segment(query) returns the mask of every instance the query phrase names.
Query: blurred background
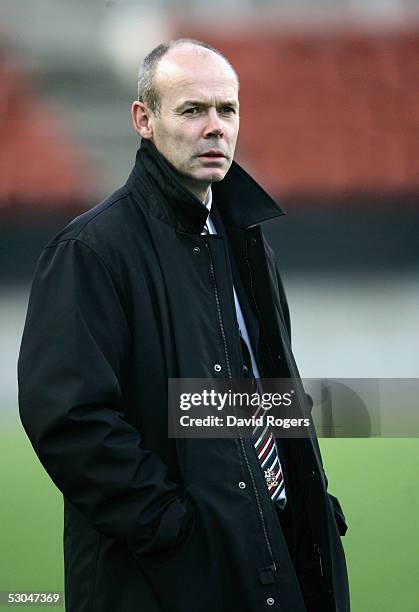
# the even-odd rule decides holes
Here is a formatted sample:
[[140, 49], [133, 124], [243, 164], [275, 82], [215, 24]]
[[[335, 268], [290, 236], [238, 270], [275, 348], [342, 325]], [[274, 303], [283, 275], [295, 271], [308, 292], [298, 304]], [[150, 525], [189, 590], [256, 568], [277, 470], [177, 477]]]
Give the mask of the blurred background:
[[[2, 0], [0, 13], [0, 399], [2, 503], [0, 513], [0, 590], [63, 590], [61, 497], [41, 468], [18, 422], [16, 364], [32, 274], [42, 246], [76, 214], [91, 207], [127, 180], [139, 142], [130, 125], [130, 104], [135, 97], [138, 67], [145, 54], [163, 40], [186, 36], [201, 39], [219, 48], [235, 66], [241, 81], [241, 126], [236, 159], [279, 201], [287, 216], [265, 226], [266, 234], [277, 254], [291, 308], [294, 350], [304, 378], [419, 378], [419, 2], [415, 0], [254, 0], [204, 1], [78, 0]], [[345, 540], [354, 612], [413, 612], [419, 610], [418, 439], [321, 439], [331, 491], [340, 498], [350, 526]]]

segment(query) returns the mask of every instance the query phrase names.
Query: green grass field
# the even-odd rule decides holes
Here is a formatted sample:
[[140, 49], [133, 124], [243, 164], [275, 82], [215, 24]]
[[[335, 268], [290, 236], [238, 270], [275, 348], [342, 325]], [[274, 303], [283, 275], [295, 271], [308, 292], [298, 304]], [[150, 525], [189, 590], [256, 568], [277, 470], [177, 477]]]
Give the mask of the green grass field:
[[[321, 441], [325, 466], [330, 485], [330, 491], [339, 497], [350, 527], [347, 535], [343, 538], [349, 570], [353, 612], [419, 612], [419, 606], [419, 469], [419, 439], [334, 439]], [[3, 423], [0, 436], [2, 452], [1, 472], [2, 498], [0, 521], [1, 546], [0, 577], [0, 590], [35, 591], [63, 591], [62, 526], [62, 499], [36, 458], [22, 430], [10, 422]], [[52, 609], [40, 605], [37, 610]], [[57, 611], [65, 608], [53, 607]]]

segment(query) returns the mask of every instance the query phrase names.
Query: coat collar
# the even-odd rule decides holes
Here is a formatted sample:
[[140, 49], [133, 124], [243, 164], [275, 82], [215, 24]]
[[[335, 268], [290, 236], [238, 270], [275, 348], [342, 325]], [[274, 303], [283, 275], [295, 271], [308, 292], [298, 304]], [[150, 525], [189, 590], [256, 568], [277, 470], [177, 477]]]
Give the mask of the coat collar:
[[[180, 182], [176, 171], [150, 141], [143, 139], [137, 154], [135, 164], [127, 183], [134, 193], [143, 195], [146, 188], [148, 205], [152, 214], [172, 224], [180, 231], [189, 233], [200, 234], [206, 222], [209, 209]], [[256, 182], [234, 161], [223, 181], [212, 184], [212, 194], [225, 224], [243, 230], [260, 222], [281, 216], [285, 213]]]

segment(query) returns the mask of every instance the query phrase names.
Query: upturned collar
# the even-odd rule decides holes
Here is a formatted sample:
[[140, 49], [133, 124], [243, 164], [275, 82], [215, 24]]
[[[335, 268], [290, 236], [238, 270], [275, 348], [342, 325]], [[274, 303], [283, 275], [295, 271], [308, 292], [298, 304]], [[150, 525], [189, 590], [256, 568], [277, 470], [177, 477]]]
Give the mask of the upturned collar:
[[[127, 183], [128, 187], [135, 193], [147, 196], [147, 202], [151, 213], [175, 226], [177, 230], [189, 233], [200, 234], [205, 224], [209, 211], [202, 202], [180, 182], [178, 173], [156, 148], [151, 141], [143, 139], [137, 153], [135, 164]], [[284, 213], [277, 203], [234, 161], [223, 180], [212, 184], [212, 194], [225, 224], [243, 230], [258, 223], [283, 215]]]

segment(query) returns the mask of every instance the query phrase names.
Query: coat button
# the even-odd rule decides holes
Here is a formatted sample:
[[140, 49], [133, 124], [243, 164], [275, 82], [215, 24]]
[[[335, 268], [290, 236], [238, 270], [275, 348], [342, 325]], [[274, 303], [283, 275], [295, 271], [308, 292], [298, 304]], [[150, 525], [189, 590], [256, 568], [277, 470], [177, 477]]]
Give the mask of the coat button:
[[265, 601], [267, 601], [267, 605], [269, 606], [273, 606], [275, 602], [274, 598], [270, 597]]
[[216, 372], [220, 372], [222, 368], [220, 364], [219, 365], [218, 363], [214, 365], [214, 369]]
[[239, 488], [241, 489], [245, 489], [246, 487], [246, 483], [242, 481], [241, 480], [238, 484]]
[[257, 239], [256, 238], [252, 238], [250, 241], [250, 245], [253, 246], [255, 246], [257, 242]]
[[194, 254], [199, 254], [201, 250], [202, 249], [198, 246], [195, 246], [193, 249]]

